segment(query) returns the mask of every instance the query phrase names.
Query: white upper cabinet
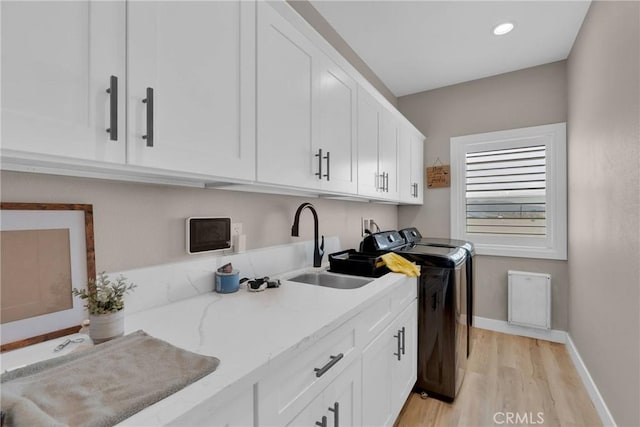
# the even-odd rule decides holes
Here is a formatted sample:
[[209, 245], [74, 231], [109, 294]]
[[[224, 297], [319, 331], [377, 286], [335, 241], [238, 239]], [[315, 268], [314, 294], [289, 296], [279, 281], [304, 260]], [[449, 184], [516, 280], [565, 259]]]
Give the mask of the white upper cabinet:
[[363, 77], [284, 1], [153, 1], [132, 0], [18, 1], [1, 1], [2, 169], [52, 172], [80, 176], [101, 176], [109, 178], [182, 183], [189, 185], [259, 184], [254, 188], [281, 188], [283, 192], [296, 191], [406, 203], [422, 203], [421, 188], [414, 191], [418, 170], [413, 152], [406, 153], [400, 129], [408, 123], [364, 81]]
[[336, 65], [305, 36], [268, 4], [260, 2], [258, 6], [257, 85], [257, 178], [259, 182], [355, 194], [357, 188], [355, 122], [356, 106], [356, 85], [352, 78]]
[[400, 129], [400, 143], [399, 150], [401, 167], [399, 171], [400, 187], [400, 202], [406, 204], [422, 204], [424, 195], [423, 193], [424, 189], [423, 137], [413, 130], [405, 126]]
[[[1, 1], [2, 28], [2, 150], [8, 150], [73, 158], [125, 163], [125, 116], [125, 3], [120, 1], [27, 2], [23, 1]], [[107, 93], [111, 86], [114, 92]], [[113, 133], [106, 133], [112, 127]]]
[[128, 139], [128, 157], [130, 164], [223, 177], [245, 179], [255, 179], [255, 137], [253, 128], [254, 82], [254, 36], [255, 4], [251, 2], [225, 2], [133, 1], [128, 3]]
[[381, 116], [381, 112], [380, 107], [376, 100], [359, 87], [358, 92], [358, 113], [357, 120], [358, 142], [358, 194], [363, 196], [374, 197], [379, 197], [382, 187], [382, 178], [379, 174], [378, 162], [379, 156], [378, 146], [379, 140], [379, 131]]
[[361, 88], [358, 91], [358, 194], [365, 196], [381, 199], [398, 200], [398, 149], [399, 145], [398, 122], [393, 115], [369, 94]]
[[386, 199], [397, 200], [399, 196], [399, 192], [398, 171], [399, 167], [398, 163], [399, 147], [399, 124], [397, 119], [388, 110], [383, 108], [382, 111], [380, 125], [379, 154], [379, 174], [383, 174], [383, 182], [382, 197]]
[[257, 178], [260, 182], [308, 188], [316, 188], [319, 178], [313, 174], [318, 172], [319, 160], [313, 158], [314, 138], [312, 124], [314, 111], [313, 103], [317, 90], [315, 86], [313, 69], [318, 53], [312, 43], [271, 7], [265, 2], [258, 2], [257, 37]]
[[320, 181], [321, 188], [344, 193], [357, 194], [357, 171], [356, 110], [357, 86], [353, 80], [327, 57], [323, 57], [320, 63], [321, 68], [318, 74], [319, 89], [318, 104], [318, 127], [319, 135], [317, 148], [322, 150], [324, 169]]

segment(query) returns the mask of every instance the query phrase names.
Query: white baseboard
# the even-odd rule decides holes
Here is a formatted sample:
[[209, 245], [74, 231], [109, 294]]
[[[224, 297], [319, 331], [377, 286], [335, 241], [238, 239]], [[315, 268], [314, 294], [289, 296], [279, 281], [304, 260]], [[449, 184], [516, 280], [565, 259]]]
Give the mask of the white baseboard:
[[616, 427], [615, 421], [581, 357], [570, 336], [566, 331], [558, 330], [546, 330], [516, 326], [505, 321], [473, 316], [473, 326], [477, 328], [489, 330], [508, 334], [522, 336], [565, 344], [571, 359], [587, 391], [604, 426]]
[[567, 334], [566, 346], [574, 365], [583, 382], [601, 420], [604, 426], [610, 426], [615, 427], [616, 423], [605, 402], [581, 357], [580, 356], [569, 334]]
[[549, 330], [524, 327], [510, 324], [506, 321], [492, 319], [475, 316], [473, 318], [473, 326], [481, 329], [485, 329], [508, 334], [528, 337], [537, 339], [541, 339], [562, 344], [566, 343], [567, 334], [566, 331], [558, 330]]

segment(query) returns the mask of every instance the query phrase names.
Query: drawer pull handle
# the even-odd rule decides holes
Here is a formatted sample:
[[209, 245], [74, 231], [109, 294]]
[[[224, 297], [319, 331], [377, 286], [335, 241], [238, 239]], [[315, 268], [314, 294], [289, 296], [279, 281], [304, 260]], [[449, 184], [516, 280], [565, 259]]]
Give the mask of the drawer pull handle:
[[393, 336], [393, 337], [397, 339], [397, 353], [393, 353], [396, 357], [397, 355], [397, 360], [400, 361], [401, 359], [402, 352], [401, 339], [402, 330], [398, 330], [398, 334]]
[[110, 87], [105, 91], [109, 94], [110, 106], [110, 127], [106, 130], [110, 135], [109, 139], [113, 141], [117, 141], [118, 135], [118, 78], [112, 75], [110, 78]]
[[403, 356], [405, 353], [405, 338], [406, 330], [404, 326], [403, 326], [400, 332], [401, 332], [401, 350]]
[[147, 87], [146, 90], [146, 98], [141, 101], [146, 104], [146, 126], [147, 134], [142, 136], [142, 139], [146, 140], [146, 147], [154, 147], [154, 100], [153, 88]]
[[325, 416], [323, 416], [321, 421], [316, 421], [315, 425], [321, 427], [327, 427], [327, 417]]
[[314, 155], [314, 157], [318, 157], [318, 172], [314, 174], [319, 177], [317, 178], [320, 180], [322, 180], [323, 176], [322, 171], [322, 162], [323, 160], [322, 149], [318, 149], [318, 153]]
[[339, 402], [335, 402], [333, 407], [329, 407], [328, 409], [329, 411], [334, 413], [334, 427], [339, 427]]
[[330, 361], [321, 368], [314, 368], [315, 374], [316, 372], [316, 377], [320, 377], [323, 375], [330, 369], [339, 361], [344, 357], [343, 353], [339, 353], [338, 355], [334, 356], [330, 356]]
[[324, 178], [325, 176], [328, 182], [330, 179], [330, 153], [328, 150], [325, 157], [324, 155], [324, 159], [326, 159], [327, 163], [326, 172], [327, 173], [323, 175]]

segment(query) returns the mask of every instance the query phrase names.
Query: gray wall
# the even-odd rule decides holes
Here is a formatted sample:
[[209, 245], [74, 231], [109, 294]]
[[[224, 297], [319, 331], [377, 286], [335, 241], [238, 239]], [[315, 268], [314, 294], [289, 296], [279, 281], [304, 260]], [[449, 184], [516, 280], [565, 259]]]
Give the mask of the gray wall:
[[243, 231], [247, 236], [248, 249], [313, 239], [313, 224], [310, 212], [304, 212], [300, 228], [301, 238], [290, 237], [294, 213], [300, 202], [309, 201], [317, 207], [321, 234], [340, 237], [343, 248], [357, 248], [360, 241], [360, 222], [362, 216], [373, 217], [383, 228], [395, 228], [397, 224], [397, 207], [388, 205], [284, 196], [146, 184], [126, 183], [2, 171], [0, 175], [2, 202], [90, 203], [94, 205], [94, 225], [96, 245], [96, 262], [98, 271], [117, 271], [190, 259], [201, 255], [187, 255], [185, 251], [185, 219], [190, 216], [203, 216], [230, 215], [234, 222], [243, 222]]
[[308, 0], [286, 0], [289, 4], [348, 61], [390, 102], [397, 107], [398, 101], [396, 97], [385, 84], [371, 69], [313, 6]]
[[569, 167], [569, 212], [570, 334], [585, 364], [606, 402], [617, 424], [621, 426], [640, 426], [640, 142], [640, 2], [597, 2], [592, 4], [568, 59], [569, 103], [568, 125]]
[[[566, 61], [554, 63], [451, 86], [399, 98], [399, 110], [426, 136], [424, 161], [425, 167], [433, 165], [438, 158], [445, 164], [450, 164], [449, 137], [567, 121], [567, 96]], [[567, 304], [568, 300], [568, 269], [566, 261], [560, 261], [484, 256], [479, 256], [475, 306], [475, 315], [500, 320], [507, 320], [507, 270], [514, 269], [552, 274], [552, 325], [554, 329], [566, 330], [568, 326]], [[445, 237], [450, 236], [450, 188], [426, 189], [424, 205], [419, 207], [400, 207], [398, 217], [399, 227], [414, 225], [428, 236]]]

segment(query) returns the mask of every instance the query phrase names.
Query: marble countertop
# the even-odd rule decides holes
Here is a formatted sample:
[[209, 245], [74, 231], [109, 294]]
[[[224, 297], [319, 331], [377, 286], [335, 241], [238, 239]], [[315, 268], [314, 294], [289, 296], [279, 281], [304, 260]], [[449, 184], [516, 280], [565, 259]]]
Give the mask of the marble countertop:
[[[130, 426], [168, 424], [180, 416], [223, 391], [233, 394], [247, 389], [267, 372], [273, 362], [301, 344], [313, 342], [358, 313], [366, 304], [390, 291], [405, 277], [395, 273], [390, 273], [360, 288], [345, 290], [310, 285], [283, 280], [280, 287], [254, 293], [242, 288], [238, 292], [230, 294], [210, 293], [127, 315], [125, 319], [125, 333], [143, 330], [153, 336], [190, 351], [219, 358], [221, 363], [215, 372], [136, 414], [120, 424]], [[40, 344], [27, 351], [19, 350], [2, 355], [2, 369], [8, 369], [72, 351], [73, 345], [59, 353], [51, 353], [61, 339]], [[47, 352], [47, 357], [42, 356], [43, 351]]]

